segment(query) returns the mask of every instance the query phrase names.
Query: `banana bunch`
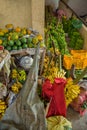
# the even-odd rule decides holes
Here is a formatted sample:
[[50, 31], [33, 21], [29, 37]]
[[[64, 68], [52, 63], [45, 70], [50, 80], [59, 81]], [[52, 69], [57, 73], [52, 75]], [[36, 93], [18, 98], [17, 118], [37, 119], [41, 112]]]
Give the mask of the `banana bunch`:
[[11, 87], [11, 90], [16, 94], [19, 92], [22, 87], [22, 84], [21, 83], [17, 81], [18, 82], [14, 83]]
[[52, 84], [54, 82], [54, 78], [57, 77], [57, 76], [59, 69], [57, 66], [59, 65], [55, 65], [55, 61], [52, 59], [49, 65], [49, 57], [47, 55], [46, 58], [44, 60], [44, 67], [43, 76], [48, 79], [49, 79]]
[[65, 74], [67, 73], [62, 69], [58, 72], [57, 77], [58, 78], [62, 78], [66, 79]]
[[18, 77], [18, 73], [16, 69], [13, 69], [11, 75], [12, 79], [16, 79]]
[[47, 75], [45, 75], [45, 78], [49, 79], [51, 83], [53, 83], [55, 78], [56, 76], [57, 78], [58, 67], [53, 67], [52, 69], [51, 67]]
[[26, 79], [26, 74], [25, 70], [19, 70], [18, 73], [18, 81], [22, 83], [24, 83], [24, 82]]
[[75, 83], [74, 85], [72, 80], [68, 80], [64, 90], [65, 94], [66, 106], [68, 107], [69, 104], [79, 95], [80, 91], [80, 86], [76, 84]]
[[24, 82], [26, 79], [26, 74], [25, 70], [21, 70], [13, 69], [11, 75], [12, 79], [16, 79], [20, 82]]
[[5, 111], [7, 107], [6, 103], [2, 100], [0, 100], [0, 118], [3, 116]]
[[37, 37], [34, 37], [32, 40], [33, 44], [36, 45], [39, 41]]

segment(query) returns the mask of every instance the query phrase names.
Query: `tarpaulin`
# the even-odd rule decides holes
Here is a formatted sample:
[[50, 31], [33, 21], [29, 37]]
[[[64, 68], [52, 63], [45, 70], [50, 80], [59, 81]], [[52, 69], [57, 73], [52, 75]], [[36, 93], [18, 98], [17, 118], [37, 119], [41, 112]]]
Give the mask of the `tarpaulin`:
[[1, 120], [0, 123], [0, 130], [46, 130], [46, 123], [45, 119], [44, 106], [42, 102], [40, 100], [37, 93], [37, 83], [38, 77], [39, 55], [39, 48], [37, 48], [36, 53], [35, 55], [33, 64], [30, 70], [26, 81], [22, 89], [18, 95], [16, 99], [7, 109], [5, 114]]

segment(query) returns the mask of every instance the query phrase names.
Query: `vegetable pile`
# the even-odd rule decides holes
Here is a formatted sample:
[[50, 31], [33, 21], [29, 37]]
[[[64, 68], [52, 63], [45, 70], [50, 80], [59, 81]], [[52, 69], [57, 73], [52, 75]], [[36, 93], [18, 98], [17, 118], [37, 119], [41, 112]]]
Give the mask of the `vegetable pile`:
[[73, 20], [74, 20], [76, 19], [72, 17], [68, 19], [67, 20], [64, 16], [62, 19], [63, 28], [65, 33], [68, 33], [68, 35], [70, 39], [69, 44], [68, 43], [69, 48], [76, 50], [79, 50], [83, 48], [83, 45], [84, 41], [80, 33], [76, 27], [75, 29], [75, 26], [73, 24]]

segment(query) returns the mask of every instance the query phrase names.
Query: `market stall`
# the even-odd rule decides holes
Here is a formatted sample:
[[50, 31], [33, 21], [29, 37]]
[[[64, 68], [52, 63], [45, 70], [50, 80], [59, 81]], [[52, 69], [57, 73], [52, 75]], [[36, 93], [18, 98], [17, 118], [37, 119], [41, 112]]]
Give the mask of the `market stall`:
[[[58, 10], [55, 11], [49, 6], [46, 7], [45, 24], [43, 19], [44, 11], [44, 0], [36, 3], [34, 0], [29, 1], [32, 6], [31, 13], [32, 13], [32, 17], [30, 22], [30, 26], [27, 27], [23, 26], [21, 27], [15, 23], [13, 24], [7, 24], [2, 28], [0, 30], [0, 43], [1, 47], [6, 50], [1, 50], [0, 56], [3, 58], [1, 53], [8, 52], [8, 55], [6, 55], [5, 60], [1, 59], [1, 71], [3, 66], [7, 67], [7, 73], [8, 77], [5, 77], [7, 86], [1, 85], [7, 93], [1, 98], [0, 96], [0, 128], [3, 130], [6, 128], [13, 129], [13, 128], [27, 130], [30, 128], [30, 130], [34, 129], [35, 130], [45, 130], [46, 128], [49, 130], [53, 129], [54, 130], [58, 129], [59, 130], [72, 130], [73, 128], [71, 120], [67, 116], [68, 108], [73, 107], [71, 108], [81, 116], [84, 116], [87, 110], [87, 91], [86, 87], [87, 79], [87, 52], [86, 48], [84, 49], [86, 45], [86, 27], [73, 11], [65, 4], [61, 0], [58, 6]], [[39, 15], [39, 10], [42, 9], [41, 15]], [[39, 3], [41, 5], [39, 9], [37, 8]], [[36, 8], [36, 16], [34, 12]], [[44, 36], [43, 30], [46, 32]], [[10, 116], [10, 114], [14, 109], [14, 111]], [[8, 61], [11, 64], [7, 65]], [[45, 26], [45, 30], [44, 28], [43, 24]], [[59, 2], [58, 0], [55, 2]]]

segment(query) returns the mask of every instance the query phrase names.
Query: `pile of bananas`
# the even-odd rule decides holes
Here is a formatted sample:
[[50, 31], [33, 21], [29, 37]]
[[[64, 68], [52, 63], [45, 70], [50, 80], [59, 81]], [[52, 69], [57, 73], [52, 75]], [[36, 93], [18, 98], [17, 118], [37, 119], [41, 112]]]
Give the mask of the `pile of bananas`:
[[6, 103], [2, 100], [0, 100], [0, 120], [4, 114], [5, 111], [7, 107]]
[[24, 82], [26, 79], [26, 74], [25, 70], [20, 70], [14, 69], [13, 68], [12, 73], [11, 75], [12, 79], [17, 79], [19, 82], [24, 83]]
[[17, 81], [18, 82], [14, 83], [11, 87], [11, 90], [16, 94], [19, 92], [22, 87], [22, 84], [21, 83]]
[[65, 91], [64, 89], [65, 92], [65, 96], [66, 104], [67, 108], [69, 104], [79, 95], [80, 91], [80, 86], [76, 84], [73, 83], [73, 80], [69, 79], [67, 82], [66, 86], [65, 87]]
[[64, 78], [65, 80], [65, 75], [66, 73], [63, 69], [59, 70], [58, 66], [58, 62], [56, 65], [55, 62], [52, 58], [50, 64], [49, 63], [49, 58], [47, 55], [46, 58], [44, 60], [44, 65], [43, 76], [48, 79], [49, 79], [52, 84], [54, 82], [54, 78]]

